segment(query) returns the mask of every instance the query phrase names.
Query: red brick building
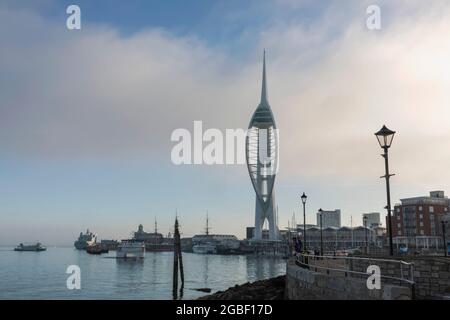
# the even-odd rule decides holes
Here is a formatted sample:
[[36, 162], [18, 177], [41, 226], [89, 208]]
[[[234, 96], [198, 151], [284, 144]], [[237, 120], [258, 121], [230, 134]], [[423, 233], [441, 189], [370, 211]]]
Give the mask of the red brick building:
[[432, 191], [429, 196], [423, 196], [401, 199], [401, 203], [394, 206], [394, 211], [392, 217], [392, 231], [394, 239], [394, 243], [403, 243], [414, 246], [421, 247], [433, 247], [442, 245], [442, 229], [441, 222], [444, 216], [449, 214], [450, 209], [450, 200], [444, 195], [444, 191]]

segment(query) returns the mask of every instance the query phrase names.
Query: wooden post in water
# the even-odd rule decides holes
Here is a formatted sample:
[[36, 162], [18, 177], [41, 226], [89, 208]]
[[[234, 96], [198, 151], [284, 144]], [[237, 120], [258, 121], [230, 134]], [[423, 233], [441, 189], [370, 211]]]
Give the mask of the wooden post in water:
[[182, 258], [181, 245], [178, 221], [176, 217], [175, 223], [174, 234], [174, 255], [173, 278], [173, 295], [174, 299], [177, 299], [178, 283], [178, 268], [180, 269], [181, 285], [180, 292], [180, 296], [182, 296], [184, 285], [184, 274]]

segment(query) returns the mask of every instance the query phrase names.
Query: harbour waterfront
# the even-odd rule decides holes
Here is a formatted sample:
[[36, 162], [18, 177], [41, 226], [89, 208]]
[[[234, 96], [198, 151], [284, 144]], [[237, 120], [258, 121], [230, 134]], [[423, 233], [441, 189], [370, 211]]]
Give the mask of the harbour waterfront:
[[[47, 252], [15, 252], [11, 247], [0, 247], [0, 299], [172, 299], [172, 276], [173, 252], [147, 252], [144, 259], [136, 261], [130, 260], [115, 259], [115, 251], [102, 255], [90, 255], [83, 251], [76, 250], [72, 247], [53, 247], [49, 246]], [[206, 294], [192, 289], [199, 288], [211, 288], [212, 292], [223, 290], [238, 284], [275, 277], [284, 274], [286, 270], [286, 263], [284, 259], [238, 255], [201, 255], [190, 253], [183, 253], [185, 280], [185, 286], [182, 299], [195, 299]], [[69, 290], [66, 286], [66, 281], [70, 274], [66, 274], [66, 270], [69, 265], [78, 265], [81, 270], [81, 290]]]

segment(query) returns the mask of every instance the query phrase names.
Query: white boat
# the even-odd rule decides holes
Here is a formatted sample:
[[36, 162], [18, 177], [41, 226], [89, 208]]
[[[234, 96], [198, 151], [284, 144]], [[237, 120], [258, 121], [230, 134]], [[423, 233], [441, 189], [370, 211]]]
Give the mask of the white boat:
[[39, 242], [35, 244], [25, 244], [21, 243], [13, 250], [18, 251], [34, 251], [36, 252], [45, 251], [47, 248], [40, 243]]
[[145, 245], [143, 241], [138, 241], [131, 239], [125, 239], [127, 240], [122, 240], [120, 244], [118, 246], [116, 252], [116, 258], [127, 259], [140, 259], [144, 258], [145, 252]]
[[202, 254], [216, 254], [217, 252], [217, 248], [215, 244], [211, 243], [201, 243], [193, 246], [192, 251], [193, 249], [193, 253]]

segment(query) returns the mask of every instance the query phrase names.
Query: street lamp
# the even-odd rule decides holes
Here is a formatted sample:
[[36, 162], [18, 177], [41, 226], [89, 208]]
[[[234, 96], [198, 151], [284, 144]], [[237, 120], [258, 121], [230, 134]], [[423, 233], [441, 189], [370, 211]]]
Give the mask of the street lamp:
[[365, 229], [365, 234], [366, 250], [366, 255], [368, 252], [368, 242], [367, 227], [367, 216], [364, 216], [363, 218], [363, 222]]
[[448, 250], [446, 240], [446, 224], [448, 224], [448, 221], [446, 221], [443, 220], [441, 221], [442, 225], [442, 229], [443, 237], [444, 253], [446, 258], [448, 256], [448, 252], [447, 252]]
[[320, 207], [319, 211], [320, 223], [320, 255], [323, 256], [323, 238], [322, 221], [322, 215], [323, 211]]
[[307, 198], [306, 194], [303, 192], [302, 196], [301, 194], [301, 199], [303, 206], [303, 215], [304, 221], [303, 226], [304, 231], [303, 229], [304, 244], [304, 250], [307, 251], [306, 238], [306, 225], [305, 210], [305, 206]]
[[393, 247], [392, 232], [391, 213], [390, 190], [390, 185], [389, 181], [391, 176], [394, 176], [389, 173], [388, 154], [388, 150], [392, 143], [395, 132], [389, 129], [385, 125], [377, 132], [375, 134], [380, 145], [384, 152], [382, 156], [385, 160], [385, 175], [380, 178], [385, 178], [386, 182], [387, 201], [387, 205], [386, 207], [388, 215], [388, 227], [389, 239], [390, 255], [393, 256]]

